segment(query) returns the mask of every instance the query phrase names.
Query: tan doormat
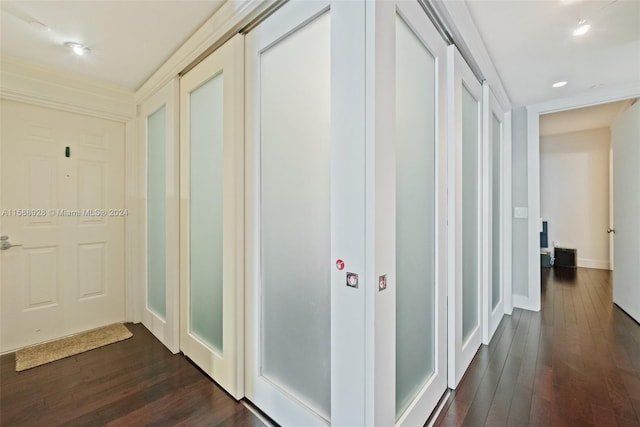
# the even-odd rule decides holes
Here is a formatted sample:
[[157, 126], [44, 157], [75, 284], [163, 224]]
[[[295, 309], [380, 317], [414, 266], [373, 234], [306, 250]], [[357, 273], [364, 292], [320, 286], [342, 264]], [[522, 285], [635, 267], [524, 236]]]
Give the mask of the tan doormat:
[[81, 353], [130, 338], [132, 334], [123, 324], [115, 324], [109, 326], [90, 331], [44, 344], [40, 344], [17, 351], [15, 355], [16, 359], [16, 371], [22, 371], [28, 369]]

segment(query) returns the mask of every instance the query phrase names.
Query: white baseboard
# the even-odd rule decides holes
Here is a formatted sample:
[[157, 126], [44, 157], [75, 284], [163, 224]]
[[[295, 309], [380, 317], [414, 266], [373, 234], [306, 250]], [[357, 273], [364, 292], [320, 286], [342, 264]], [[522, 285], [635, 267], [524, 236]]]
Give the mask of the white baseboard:
[[530, 298], [527, 296], [520, 295], [514, 294], [513, 297], [513, 307], [515, 308], [519, 308], [531, 311], [540, 311], [540, 307], [534, 307], [532, 303]]
[[596, 260], [590, 259], [578, 258], [577, 262], [577, 266], [580, 267], [586, 268], [601, 269], [610, 270], [610, 264], [608, 260]]

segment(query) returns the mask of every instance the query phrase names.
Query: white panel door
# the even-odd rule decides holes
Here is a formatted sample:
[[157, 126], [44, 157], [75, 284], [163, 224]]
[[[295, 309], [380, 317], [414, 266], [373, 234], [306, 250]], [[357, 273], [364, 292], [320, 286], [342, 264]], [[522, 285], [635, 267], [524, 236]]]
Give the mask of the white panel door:
[[140, 106], [139, 120], [140, 142], [140, 158], [144, 167], [140, 168], [146, 212], [140, 225], [140, 236], [143, 243], [142, 258], [145, 262], [143, 283], [144, 287], [142, 306], [142, 322], [158, 339], [174, 353], [179, 351], [179, 179], [179, 146], [178, 123], [179, 81], [177, 77]]
[[8, 237], [5, 242], [23, 245], [2, 250], [0, 351], [4, 352], [110, 324], [123, 321], [125, 308], [124, 279], [124, 220], [128, 213], [124, 205], [124, 124], [7, 101], [2, 101], [1, 151], [2, 173], [0, 233]]
[[482, 87], [454, 45], [448, 47], [449, 83], [449, 192], [449, 275], [448, 322], [449, 326], [448, 367], [448, 383], [450, 388], [456, 387], [481, 344], [482, 332], [481, 324], [482, 296], [482, 226], [483, 222], [482, 189]]
[[244, 170], [243, 63], [244, 59], [243, 36], [236, 35], [181, 78], [180, 86], [180, 280], [180, 350], [237, 399], [243, 396], [243, 361], [244, 233], [243, 229], [244, 209]]
[[396, 425], [414, 426], [423, 424], [447, 389], [447, 330], [446, 195], [447, 181], [446, 142], [446, 44], [417, 1], [397, 1], [395, 11], [396, 69], [396, 135], [395, 142], [396, 164], [396, 395]]
[[613, 204], [614, 252], [615, 266], [613, 272], [613, 301], [640, 323], [640, 288], [638, 284], [640, 275], [640, 258], [639, 254], [640, 240], [640, 127], [640, 101], [633, 105], [618, 118], [612, 125], [613, 179]]
[[504, 155], [504, 112], [486, 81], [483, 85], [483, 127], [484, 131], [483, 158], [484, 173], [483, 202], [487, 208], [483, 211], [488, 214], [483, 223], [483, 233], [485, 237], [483, 241], [483, 255], [484, 283], [482, 296], [483, 302], [482, 306], [483, 326], [482, 340], [484, 344], [488, 344], [503, 317], [505, 312], [504, 305], [504, 240], [505, 215], [510, 215], [510, 209], [504, 207], [505, 196], [503, 183], [504, 171], [503, 161]]
[[247, 321], [246, 396], [282, 425], [363, 425], [365, 413], [364, 318], [365, 286], [364, 273], [364, 2], [288, 2], [247, 34], [246, 64], [247, 74], [247, 140], [246, 160], [247, 180]]

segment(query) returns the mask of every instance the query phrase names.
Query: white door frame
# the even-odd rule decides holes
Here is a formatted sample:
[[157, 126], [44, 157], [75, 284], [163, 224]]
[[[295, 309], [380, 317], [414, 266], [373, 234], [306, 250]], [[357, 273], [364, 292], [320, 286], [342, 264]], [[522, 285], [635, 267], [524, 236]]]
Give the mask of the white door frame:
[[[141, 104], [139, 112], [139, 156], [142, 166], [138, 171], [141, 185], [142, 211], [138, 223], [141, 246], [140, 251], [142, 283], [141, 302], [142, 323], [173, 353], [179, 352], [179, 185], [179, 117], [178, 113], [179, 93], [179, 79], [176, 77], [156, 93]], [[166, 269], [166, 315], [164, 319], [152, 311], [148, 306], [147, 292], [148, 288], [147, 266], [148, 260], [148, 206], [147, 202], [148, 186], [148, 117], [165, 106], [166, 121], [165, 125], [166, 145], [165, 181], [166, 213], [165, 237], [166, 253], [165, 265]]]
[[[482, 86], [455, 46], [451, 44], [448, 48], [448, 139], [449, 143], [448, 150], [448, 268], [448, 386], [454, 390], [459, 383], [481, 344], [482, 330], [483, 259], [482, 255], [483, 243], [483, 223], [487, 217], [484, 213], [482, 191], [483, 186], [482, 135]], [[463, 84], [478, 102], [478, 191], [477, 200], [478, 204], [477, 231], [477, 276], [478, 290], [477, 313], [477, 326], [465, 343], [463, 341], [463, 295], [462, 258], [463, 242], [462, 223], [463, 219], [462, 204], [462, 98], [462, 88]]]
[[539, 121], [540, 115], [586, 107], [628, 99], [640, 96], [640, 86], [626, 86], [600, 90], [557, 99], [527, 106], [527, 126], [528, 214], [528, 296], [514, 296], [514, 306], [539, 312], [541, 305], [539, 243], [540, 221], [540, 146]]

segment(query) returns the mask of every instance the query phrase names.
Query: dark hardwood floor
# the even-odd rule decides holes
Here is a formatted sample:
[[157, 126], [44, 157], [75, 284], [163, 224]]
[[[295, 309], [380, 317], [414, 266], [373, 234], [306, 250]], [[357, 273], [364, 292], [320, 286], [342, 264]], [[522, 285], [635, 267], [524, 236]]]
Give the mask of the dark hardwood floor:
[[170, 426], [264, 426], [262, 422], [241, 403], [237, 402], [183, 356], [171, 354], [142, 324], [126, 324], [134, 336], [130, 339], [22, 372], [16, 373], [14, 353], [0, 357], [0, 426], [141, 426], [145, 425]]
[[444, 403], [444, 408], [435, 421], [437, 426], [640, 426], [640, 325], [612, 303], [612, 276], [610, 271], [580, 268], [576, 269], [542, 269], [542, 310], [538, 313], [515, 309], [512, 316], [505, 316], [489, 346], [482, 346], [458, 388]]
[[[640, 426], [640, 326], [612, 303], [611, 272], [589, 269], [568, 270], [544, 269], [542, 281], [542, 310], [538, 313], [519, 310], [504, 318], [489, 346], [480, 349], [457, 390], [444, 403], [444, 409], [435, 421], [437, 426]], [[259, 426], [265, 425], [241, 403], [237, 402], [181, 355], [172, 355], [142, 325], [127, 325], [135, 334], [131, 339], [16, 374], [13, 354], [0, 356], [0, 426], [182, 425]]]

